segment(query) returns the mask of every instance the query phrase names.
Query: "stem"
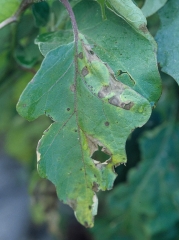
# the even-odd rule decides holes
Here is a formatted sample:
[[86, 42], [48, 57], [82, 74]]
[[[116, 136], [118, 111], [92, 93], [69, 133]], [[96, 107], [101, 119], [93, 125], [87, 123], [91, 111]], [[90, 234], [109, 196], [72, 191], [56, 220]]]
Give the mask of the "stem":
[[71, 21], [74, 35], [74, 39], [76, 47], [77, 47], [78, 39], [78, 29], [74, 13], [69, 2], [67, 1], [69, 0], [61, 0], [61, 2], [65, 7], [69, 14]]
[[16, 22], [17, 21], [17, 17], [15, 16], [13, 16], [9, 18], [0, 23], [0, 29], [1, 29], [7, 25], [13, 22]]
[[33, 3], [28, 0], [23, 0], [18, 9], [14, 15], [8, 18], [2, 22], [0, 24], [0, 29], [1, 29], [9, 24], [13, 22], [16, 22], [18, 19], [19, 15], [29, 7], [29, 6]]

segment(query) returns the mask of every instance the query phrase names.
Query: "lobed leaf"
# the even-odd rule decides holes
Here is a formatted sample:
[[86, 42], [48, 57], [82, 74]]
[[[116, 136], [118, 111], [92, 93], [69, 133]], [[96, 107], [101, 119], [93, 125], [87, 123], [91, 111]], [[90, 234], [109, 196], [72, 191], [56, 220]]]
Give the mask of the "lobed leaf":
[[[49, 179], [55, 184], [59, 198], [74, 209], [77, 218], [84, 226], [91, 227], [93, 224], [93, 217], [96, 213], [97, 209], [97, 200], [95, 192], [99, 190], [104, 190], [111, 189], [116, 175], [113, 167], [126, 162], [125, 145], [126, 140], [131, 131], [138, 126], [142, 126], [148, 119], [151, 112], [151, 108], [149, 102], [133, 90], [115, 79], [113, 72], [110, 67], [99, 59], [92, 50], [82, 34], [80, 40], [78, 44], [78, 69], [76, 69], [76, 62], [74, 42], [59, 47], [49, 52], [46, 56], [39, 71], [34, 78], [28, 85], [21, 97], [17, 106], [18, 112], [24, 117], [29, 120], [33, 120], [43, 114], [51, 117], [54, 122], [51, 126], [44, 134], [39, 144], [38, 148], [39, 156], [38, 167], [40, 175]], [[102, 147], [103, 151], [109, 155], [109, 159], [103, 163], [96, 161], [91, 158], [92, 154], [98, 149], [98, 145]]]

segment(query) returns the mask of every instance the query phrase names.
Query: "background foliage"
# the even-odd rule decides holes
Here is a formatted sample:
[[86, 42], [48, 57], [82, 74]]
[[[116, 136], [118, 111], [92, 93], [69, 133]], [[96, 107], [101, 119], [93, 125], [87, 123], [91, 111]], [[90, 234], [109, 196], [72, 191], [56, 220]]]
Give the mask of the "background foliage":
[[[144, 239], [158, 239], [175, 240], [179, 239], [178, 227], [179, 223], [179, 198], [178, 175], [179, 171], [178, 156], [179, 131], [178, 114], [178, 99], [179, 95], [177, 82], [179, 77], [178, 71], [179, 55], [178, 51], [179, 0], [158, 1], [135, 1], [142, 9], [144, 14], [147, 18], [148, 28], [158, 43], [158, 63], [161, 74], [163, 89], [162, 95], [148, 122], [141, 128], [135, 130], [128, 138], [126, 148], [128, 161], [126, 166], [121, 165], [116, 169], [118, 176], [115, 182], [114, 190], [107, 192], [99, 192], [99, 212], [95, 220], [95, 227], [86, 233], [83, 228], [79, 227], [83, 237], [77, 239], [109, 239], [113, 240]], [[51, 232], [56, 239], [75, 239], [75, 234], [71, 237], [68, 231], [73, 231], [74, 226], [77, 226], [70, 210], [58, 203], [53, 186], [45, 180], [41, 180], [36, 174], [36, 163], [35, 148], [43, 132], [52, 121], [43, 116], [30, 123], [20, 117], [16, 111], [16, 104], [20, 95], [27, 84], [38, 70], [43, 59], [41, 54], [46, 55], [49, 50], [54, 49], [65, 42], [70, 42], [73, 35], [69, 32], [63, 32], [69, 25], [68, 15], [59, 1], [43, 1], [32, 5], [20, 15], [18, 22], [0, 29], [0, 104], [1, 114], [0, 121], [1, 147], [8, 154], [27, 167], [31, 173], [29, 181], [30, 191], [33, 195], [32, 214], [34, 223], [38, 225], [45, 221], [48, 225]], [[76, 8], [76, 14], [80, 29], [84, 29], [83, 33], [101, 44], [105, 44], [107, 40], [99, 35], [100, 31], [99, 26], [94, 26], [95, 18], [88, 17], [80, 8]], [[4, 20], [16, 12], [19, 2], [15, 3], [9, 0], [4, 3], [5, 14], [0, 21]], [[138, 49], [142, 49], [136, 61], [139, 67], [146, 60], [145, 44], [143, 47], [139, 37], [135, 44]], [[95, 153], [98, 160], [104, 161], [106, 156], [100, 150]], [[114, 25], [109, 31], [117, 37], [123, 30], [121, 20], [121, 31], [116, 31]], [[125, 73], [120, 79], [130, 87], [131, 81]], [[116, 46], [112, 46], [109, 52], [114, 58], [114, 67], [117, 60], [115, 54]], [[108, 60], [103, 51], [96, 49], [99, 56]], [[136, 79], [142, 81], [139, 77], [140, 69], [137, 70]], [[151, 73], [151, 79], [157, 79], [157, 74]], [[128, 39], [132, 39], [133, 33], [128, 32]], [[73, 7], [80, 1], [71, 1]], [[104, 24], [108, 28], [109, 16]], [[93, 30], [85, 30], [88, 24]], [[150, 101], [150, 91], [146, 92]], [[126, 63], [131, 60], [126, 57]], [[104, 14], [111, 14], [106, 10]], [[151, 2], [155, 2], [151, 7]]]

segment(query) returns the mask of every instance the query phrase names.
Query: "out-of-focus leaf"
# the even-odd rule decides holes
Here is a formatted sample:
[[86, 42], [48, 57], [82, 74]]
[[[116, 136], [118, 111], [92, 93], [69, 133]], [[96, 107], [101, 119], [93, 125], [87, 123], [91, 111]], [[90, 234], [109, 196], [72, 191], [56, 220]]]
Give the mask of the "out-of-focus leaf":
[[142, 11], [146, 18], [147, 17], [148, 17], [152, 15], [158, 11], [158, 10], [164, 6], [167, 1], [168, 0], [145, 0], [145, 2], [141, 10], [142, 10]]
[[16, 40], [16, 43], [14, 51], [14, 57], [17, 63], [21, 66], [25, 68], [32, 68], [37, 62], [41, 57], [41, 55], [39, 51], [37, 46], [34, 44], [34, 40], [39, 32], [39, 30], [34, 26], [33, 19], [32, 15], [31, 15], [28, 13], [24, 15], [23, 16], [20, 20], [18, 25], [17, 26], [16, 36], [15, 42]]
[[60, 46], [71, 42], [72, 40], [73, 42], [73, 32], [70, 30], [68, 30], [64, 31], [62, 30], [60, 31], [49, 33], [42, 34], [37, 37], [35, 41], [36, 45], [37, 43], [41, 52], [44, 56], [50, 51]]
[[50, 14], [50, 8], [48, 3], [44, 1], [42, 2], [38, 2], [33, 4], [32, 6], [32, 10], [34, 17], [36, 26], [39, 27], [45, 26], [48, 22]]
[[11, 49], [11, 43], [10, 41], [12, 36], [11, 35], [10, 27], [8, 25], [7, 27], [0, 30], [0, 61], [0, 84], [3, 80], [2, 78], [3, 76], [7, 70], [9, 66], [10, 62], [9, 61], [9, 56]]
[[128, 180], [128, 182], [119, 186], [113, 191], [109, 202], [111, 214], [111, 226], [114, 226], [111, 232], [116, 231], [116, 235], [122, 232], [127, 235], [131, 235], [135, 239], [139, 240], [148, 239], [177, 239], [178, 233], [176, 230], [179, 219], [179, 214], [178, 210], [179, 202], [178, 194], [179, 190], [179, 164], [178, 160], [179, 150], [178, 146], [179, 138], [179, 125], [169, 122], [169, 123], [159, 127], [152, 131], [148, 132], [141, 138], [140, 143], [143, 161], [139, 165], [137, 168], [130, 170]]
[[[119, 164], [126, 162], [125, 145], [126, 140], [131, 131], [138, 126], [142, 126], [148, 119], [151, 112], [151, 107], [148, 101], [133, 90], [116, 79], [111, 68], [100, 60], [93, 51], [83, 35], [80, 34], [78, 44], [78, 55], [75, 53], [74, 42], [59, 47], [49, 52], [46, 56], [38, 73], [28, 85], [20, 99], [17, 108], [19, 113], [28, 120], [32, 120], [44, 114], [51, 117], [55, 122], [44, 134], [39, 144], [38, 151], [39, 158], [38, 165], [40, 175], [49, 179], [55, 184], [59, 198], [72, 207], [75, 211], [77, 219], [84, 225], [88, 227], [93, 226], [93, 218], [97, 211], [97, 201], [95, 192], [99, 190], [104, 190], [111, 189], [116, 175], [113, 168]], [[97, 150], [100, 145], [103, 151], [109, 155], [108, 161], [102, 163], [93, 160], [91, 156]]]
[[[35, 151], [38, 140], [42, 133], [48, 126], [50, 124], [50, 120], [43, 117], [39, 119], [32, 124], [24, 120], [19, 116], [15, 110], [15, 106], [22, 91], [33, 76], [32, 73], [21, 73], [19, 74], [15, 73], [9, 76], [14, 82], [11, 83], [11, 87], [7, 87], [5, 91], [0, 91], [0, 107], [1, 111], [0, 124], [0, 134], [5, 134], [4, 144], [4, 148], [7, 153], [14, 158], [26, 165], [35, 167]], [[15, 81], [17, 77], [18, 81]]]
[[18, 45], [20, 46], [16, 47], [14, 54], [15, 59], [19, 65], [20, 65], [26, 68], [31, 68], [35, 65], [38, 60], [39, 56], [39, 51], [36, 45], [32, 42], [31, 43], [25, 46], [25, 47]]
[[18, 8], [20, 4], [21, 0], [1, 0], [0, 3], [0, 22], [1, 22], [10, 17], [15, 13]]
[[161, 27], [156, 36], [156, 40], [158, 44], [158, 62], [159, 62], [163, 72], [167, 73], [171, 76], [179, 83], [179, 30], [179, 1], [177, 0], [171, 0], [166, 3], [166, 5], [159, 11], [159, 15], [161, 22]]

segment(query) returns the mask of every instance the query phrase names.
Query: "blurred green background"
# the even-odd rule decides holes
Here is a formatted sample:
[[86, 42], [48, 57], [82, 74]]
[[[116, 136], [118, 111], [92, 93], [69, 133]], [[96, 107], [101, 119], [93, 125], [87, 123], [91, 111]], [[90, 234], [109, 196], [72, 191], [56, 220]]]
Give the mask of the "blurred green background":
[[[8, 228], [4, 232], [0, 230], [0, 239], [19, 240], [41, 240], [51, 239], [74, 240], [86, 240], [90, 239], [101, 240], [179, 240], [179, 234], [179, 125], [179, 95], [178, 86], [170, 76], [161, 73], [163, 84], [163, 94], [146, 125], [134, 131], [128, 138], [126, 148], [128, 162], [126, 166], [121, 165], [115, 170], [118, 174], [113, 191], [107, 192], [99, 192], [99, 210], [95, 220], [95, 228], [87, 230], [76, 221], [71, 209], [58, 201], [54, 187], [49, 181], [39, 178], [36, 168], [36, 146], [43, 132], [52, 121], [44, 116], [32, 122], [28, 122], [18, 115], [16, 111], [16, 105], [20, 95], [27, 84], [38, 70], [43, 59], [38, 47], [34, 43], [35, 38], [40, 34], [65, 28], [66, 21], [68, 17], [59, 1], [54, 1], [34, 3], [22, 14], [18, 22], [7, 26], [0, 30], [0, 161], [1, 174], [0, 195], [0, 225], [4, 220], [4, 228]], [[148, 28], [154, 37], [160, 25], [159, 15], [155, 14], [148, 18]], [[8, 232], [14, 232], [11, 224], [6, 224], [5, 218], [14, 220], [14, 226], [19, 223], [19, 233], [16, 237], [17, 229], [8, 239]], [[106, 155], [99, 150], [94, 154], [93, 158], [104, 162]], [[10, 206], [18, 194], [21, 198], [11, 210]], [[143, 1], [136, 1], [138, 5], [142, 7]], [[6, 208], [10, 210], [7, 215]], [[13, 209], [17, 211], [16, 216]], [[71, 3], [76, 4], [77, 0]]]

